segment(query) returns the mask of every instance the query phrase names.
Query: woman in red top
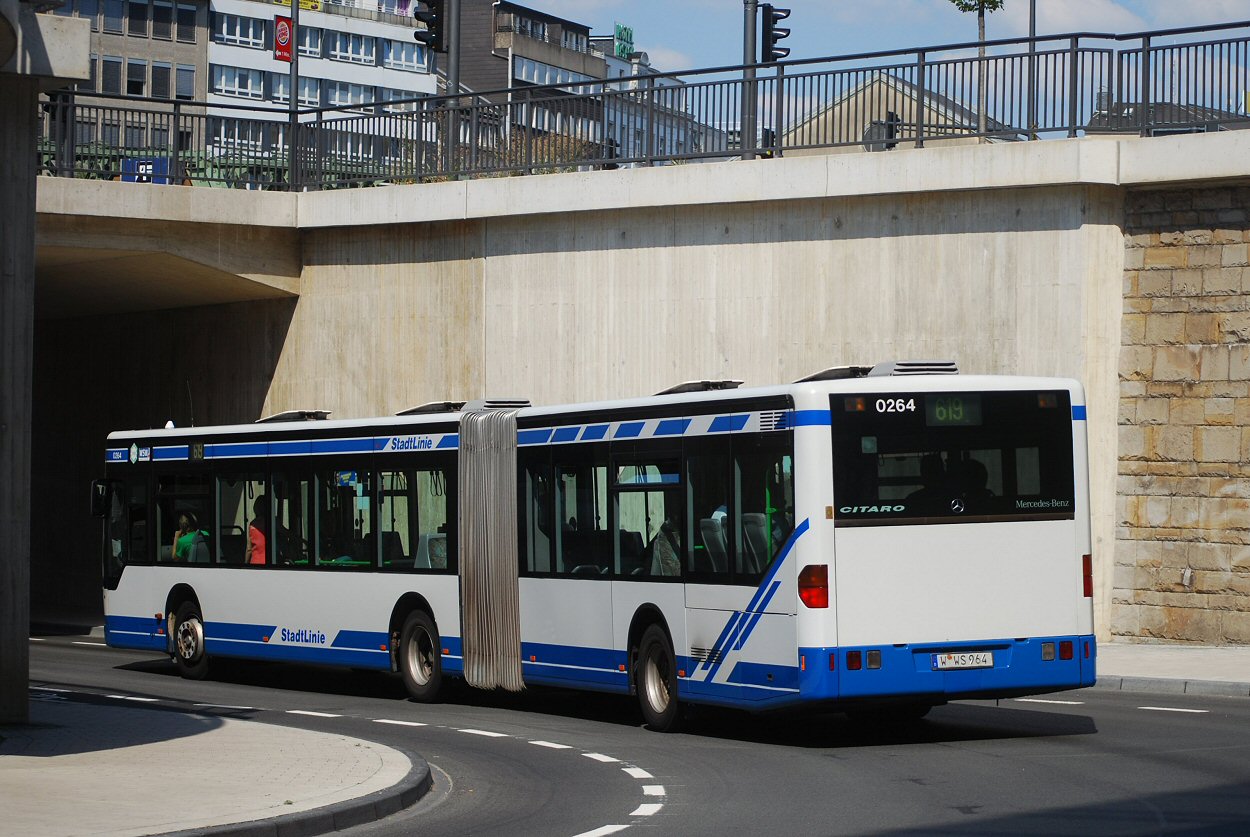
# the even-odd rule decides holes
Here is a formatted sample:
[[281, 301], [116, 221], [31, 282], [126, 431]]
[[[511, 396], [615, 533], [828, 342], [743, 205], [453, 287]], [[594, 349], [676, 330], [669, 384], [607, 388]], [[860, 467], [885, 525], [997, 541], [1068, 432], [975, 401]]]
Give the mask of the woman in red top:
[[268, 504], [265, 495], [259, 495], [256, 499], [253, 506], [254, 516], [248, 527], [248, 539], [246, 551], [246, 563], [261, 565], [266, 563], [267, 550]]

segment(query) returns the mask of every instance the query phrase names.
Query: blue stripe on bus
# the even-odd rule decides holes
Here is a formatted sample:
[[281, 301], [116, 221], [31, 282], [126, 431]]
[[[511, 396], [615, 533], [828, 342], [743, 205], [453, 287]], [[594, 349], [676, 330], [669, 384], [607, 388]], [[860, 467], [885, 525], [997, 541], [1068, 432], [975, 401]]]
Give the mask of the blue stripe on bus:
[[222, 443], [205, 445], [205, 459], [217, 458], [258, 457], [267, 455], [269, 442], [253, 442], [251, 443]]
[[619, 667], [627, 662], [626, 653], [608, 649], [523, 642], [521, 646], [522, 662], [600, 670], [618, 671]]
[[189, 455], [189, 446], [185, 445], [179, 446], [171, 446], [154, 448], [152, 454], [153, 459], [157, 461], [180, 460], [186, 460]]
[[284, 441], [270, 442], [268, 450], [270, 456], [305, 455], [311, 452], [311, 442], [306, 440], [301, 441]]
[[585, 427], [581, 437], [583, 441], [590, 441], [601, 440], [606, 437], [609, 427], [607, 424], [601, 425], [592, 425]]
[[441, 439], [437, 446], [438, 449], [445, 449], [458, 448], [458, 434], [448, 434]]
[[691, 419], [687, 418], [679, 419], [668, 419], [660, 421], [654, 435], [657, 436], [680, 435], [685, 433], [691, 423]]
[[709, 428], [709, 433], [732, 432], [740, 431], [746, 427], [750, 417], [749, 413], [739, 415], [728, 415], [718, 416], [713, 419]]
[[551, 443], [562, 443], [575, 441], [581, 428], [576, 425], [571, 427], [564, 427], [556, 428], [551, 439]]
[[1072, 405], [1072, 417], [1074, 421], [1086, 421], [1086, 405]]
[[309, 454], [369, 453], [373, 452], [373, 437], [367, 438], [345, 439], [316, 440], [310, 441]]
[[351, 666], [359, 668], [390, 669], [390, 656], [389, 652], [338, 648], [315, 645], [290, 645], [278, 643], [255, 643], [250, 641], [215, 638], [205, 636], [205, 650], [209, 655], [238, 656], [281, 661]]
[[799, 671], [797, 666], [790, 666], [743, 662], [738, 662], [728, 677], [728, 682], [739, 685], [767, 687], [776, 689], [799, 690]]
[[640, 436], [645, 425], [645, 421], [637, 421], [635, 422], [626, 422], [619, 424], [616, 431], [613, 436], [614, 439], [627, 438], [635, 438]]
[[831, 426], [831, 410], [796, 410], [788, 416], [787, 427], [813, 426]]
[[165, 618], [122, 616], [105, 616], [105, 642], [111, 647], [144, 650], [166, 651], [168, 646], [167, 636], [163, 633]]
[[517, 435], [517, 444], [520, 446], [546, 444], [550, 438], [553, 431], [549, 428], [542, 429], [520, 430]]
[[330, 645], [334, 648], [353, 649], [376, 651], [386, 650], [389, 646], [389, 637], [387, 633], [382, 632], [340, 630]]
[[206, 638], [264, 643], [274, 636], [278, 626], [223, 622], [204, 622], [204, 630]]

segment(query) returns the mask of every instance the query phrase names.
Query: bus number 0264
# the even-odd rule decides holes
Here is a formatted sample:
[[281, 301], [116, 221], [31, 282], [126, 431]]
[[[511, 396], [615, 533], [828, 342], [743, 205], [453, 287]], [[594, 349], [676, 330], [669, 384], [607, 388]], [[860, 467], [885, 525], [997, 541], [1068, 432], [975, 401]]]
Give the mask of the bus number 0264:
[[916, 407], [914, 398], [905, 399], [899, 398], [882, 398], [876, 400], [875, 406], [878, 413], [891, 413], [914, 412]]

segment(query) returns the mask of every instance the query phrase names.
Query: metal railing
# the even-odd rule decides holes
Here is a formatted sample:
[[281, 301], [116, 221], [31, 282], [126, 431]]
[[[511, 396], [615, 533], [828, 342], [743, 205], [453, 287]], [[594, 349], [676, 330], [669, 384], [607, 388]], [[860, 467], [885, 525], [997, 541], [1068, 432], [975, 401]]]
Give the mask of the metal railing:
[[[48, 175], [297, 190], [680, 163], [849, 150], [881, 151], [946, 143], [1024, 141], [1058, 136], [1224, 130], [1250, 127], [1246, 91], [1250, 89], [1250, 22], [1120, 35], [1085, 33], [987, 42], [981, 59], [975, 42], [756, 66], [754, 78], [744, 78], [742, 66], [559, 85], [539, 86], [289, 112], [279, 108], [129, 98], [66, 90], [45, 96], [39, 137], [41, 172]], [[759, 126], [753, 137], [740, 135], [743, 123]]]

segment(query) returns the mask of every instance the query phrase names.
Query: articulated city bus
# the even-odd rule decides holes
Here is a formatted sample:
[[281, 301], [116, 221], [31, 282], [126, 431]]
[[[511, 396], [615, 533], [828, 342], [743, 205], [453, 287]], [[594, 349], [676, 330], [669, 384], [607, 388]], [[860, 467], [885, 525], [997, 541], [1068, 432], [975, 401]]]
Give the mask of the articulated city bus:
[[1070, 379], [959, 375], [950, 364], [897, 364], [829, 369], [789, 385], [741, 389], [733, 382], [695, 382], [648, 398], [547, 407], [512, 402], [428, 405], [385, 419], [327, 420], [324, 413], [295, 413], [248, 425], [118, 432], [109, 435], [105, 478], [92, 486], [95, 512], [104, 518], [105, 635], [110, 646], [168, 652], [185, 677], [203, 677], [213, 656], [321, 663], [400, 672], [412, 698], [432, 702], [449, 676], [479, 687], [518, 690], [532, 683], [637, 695], [647, 725], [664, 731], [677, 725], [683, 701], [762, 710], [805, 705], [914, 718], [951, 699], [1018, 696], [1089, 686], [1095, 677], [1085, 412], [1082, 387]]

